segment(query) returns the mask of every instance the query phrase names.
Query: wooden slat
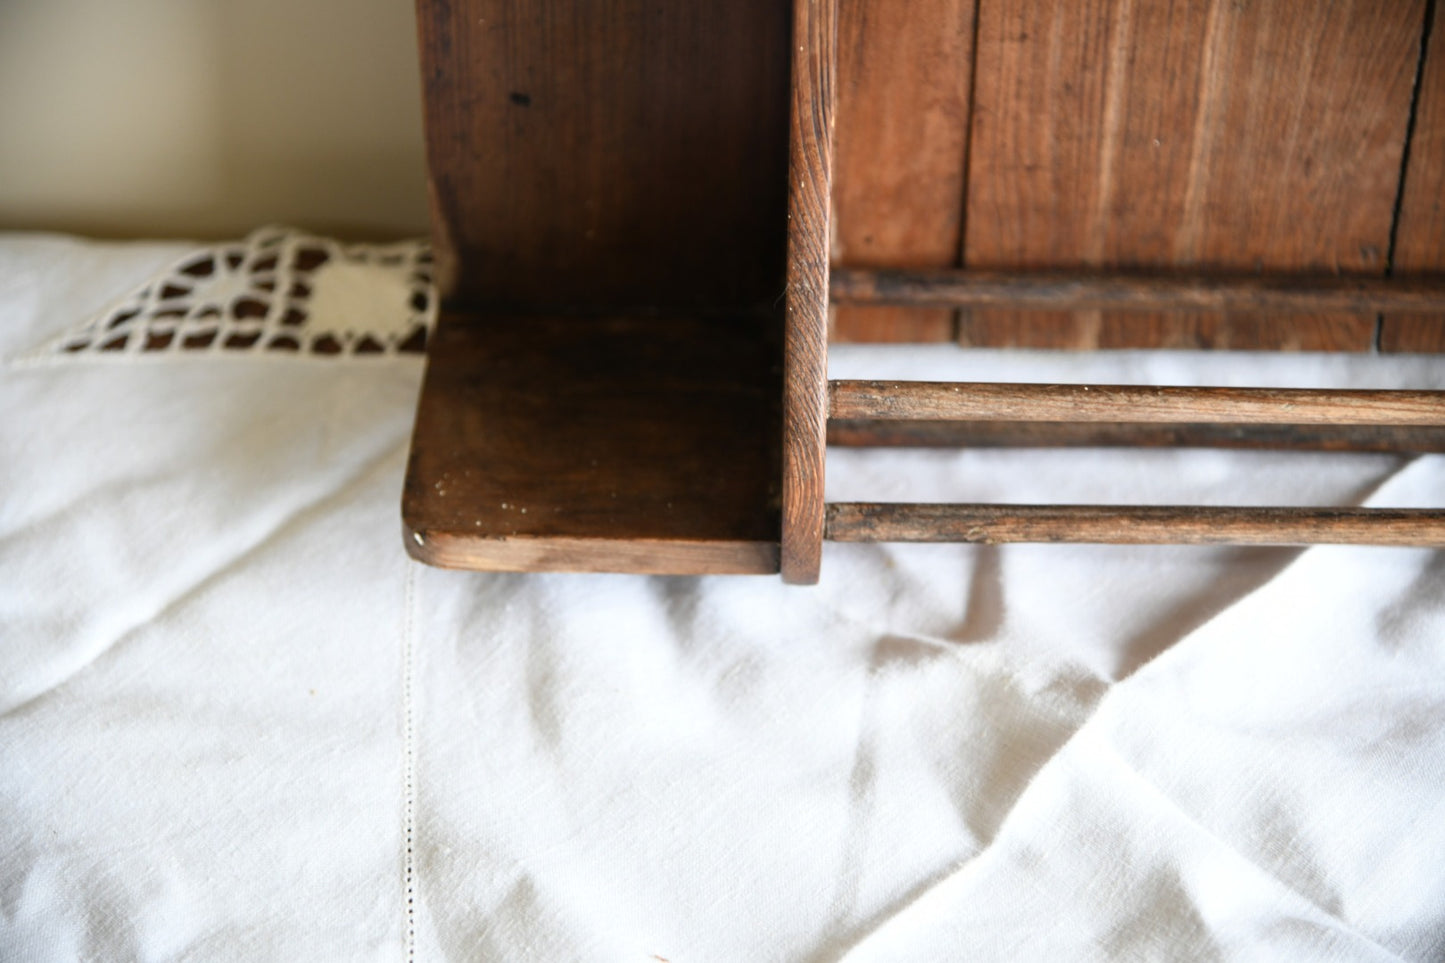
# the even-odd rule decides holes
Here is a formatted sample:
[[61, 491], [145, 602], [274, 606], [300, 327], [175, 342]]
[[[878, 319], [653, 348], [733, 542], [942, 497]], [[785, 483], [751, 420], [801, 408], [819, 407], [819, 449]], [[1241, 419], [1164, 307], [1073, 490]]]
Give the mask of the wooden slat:
[[[1007, 269], [1096, 267], [1383, 273], [1424, 0], [1289, 4], [1170, 0], [1091, 0], [1063, 5], [1043, 0], [982, 0], [980, 17], [963, 264], [978, 268]], [[1367, 350], [1373, 343], [1375, 316], [1339, 313], [1295, 318], [976, 310], [959, 319], [962, 343], [1054, 347], [1209, 347]]]
[[1388, 279], [1374, 277], [1149, 275], [1089, 272], [1015, 272], [968, 270], [879, 270], [835, 269], [830, 281], [832, 297], [836, 303], [944, 306], [991, 308], [1098, 310], [1153, 312], [1199, 310], [1270, 314], [1399, 311], [1434, 312], [1445, 316], [1445, 275]]
[[[833, 263], [882, 267], [954, 267], [959, 256], [974, 21], [976, 0], [840, 0], [838, 12], [838, 72], [833, 187]], [[848, 306], [835, 311], [831, 335], [836, 341], [948, 341], [954, 338], [953, 310]]]
[[1418, 509], [1332, 509], [1151, 506], [924, 504], [837, 503], [827, 507], [827, 538], [836, 541], [873, 542], [953, 542], [998, 543], [1023, 542], [1142, 544], [1212, 544], [1284, 545], [1343, 544], [1445, 548], [1445, 511]]
[[817, 582], [821, 563], [827, 406], [826, 372], [829, 254], [829, 221], [836, 29], [835, 0], [795, 0], [787, 229], [787, 275], [784, 344], [781, 570], [785, 582], [808, 585]]
[[1054, 447], [1186, 447], [1413, 454], [1445, 452], [1445, 428], [1318, 425], [1280, 425], [1134, 424], [1083, 422], [916, 421], [856, 419], [829, 419], [828, 440], [829, 446], [858, 447], [981, 448]]
[[786, 200], [789, 13], [777, 0], [593, 0], [582, 4], [565, 0], [417, 0], [429, 175], [443, 293], [451, 303], [549, 311], [625, 312], [642, 306], [677, 312], [708, 311], [721, 314], [775, 303], [783, 281]]
[[841, 419], [1124, 422], [1130, 423], [1275, 424], [1445, 426], [1445, 391], [1404, 391], [1091, 385], [868, 381], [834, 381], [829, 384], [830, 417]]
[[[1405, 179], [1394, 256], [1394, 271], [1445, 271], [1445, 30], [1440, 22], [1438, 5], [1428, 39], [1428, 50], [1421, 75], [1417, 109]], [[1402, 315], [1386, 316], [1382, 321], [1380, 350], [1391, 352], [1445, 352], [1445, 318]]]

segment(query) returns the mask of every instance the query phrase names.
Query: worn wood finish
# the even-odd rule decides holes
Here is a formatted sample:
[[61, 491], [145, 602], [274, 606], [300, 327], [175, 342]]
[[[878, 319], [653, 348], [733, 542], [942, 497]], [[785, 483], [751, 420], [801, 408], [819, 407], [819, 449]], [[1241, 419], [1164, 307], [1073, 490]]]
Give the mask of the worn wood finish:
[[406, 546], [413, 556], [430, 563], [458, 568], [666, 573], [765, 573], [778, 571], [780, 449], [775, 333], [770, 324], [744, 318], [707, 321], [685, 318], [611, 319], [489, 316], [446, 313], [434, 335], [412, 443], [403, 501]]
[[772, 574], [778, 570], [777, 542], [659, 539], [633, 537], [601, 539], [558, 535], [537, 536], [518, 534], [489, 540], [453, 531], [438, 530], [420, 541], [410, 535], [412, 557], [437, 567], [474, 571], [608, 573], [664, 575]]
[[781, 570], [785, 581], [796, 584], [816, 583], [821, 563], [827, 407], [826, 370], [830, 208], [836, 28], [836, 0], [795, 0], [787, 250], [787, 284], [784, 344]]
[[1414, 454], [1445, 452], [1445, 428], [1315, 425], [1136, 424], [1101, 422], [904, 421], [859, 419], [829, 419], [828, 445], [848, 447], [992, 448], [1043, 447], [1185, 447]]
[[837, 303], [942, 306], [989, 308], [1096, 310], [1152, 312], [1194, 310], [1274, 314], [1400, 311], [1436, 312], [1445, 316], [1445, 275], [1395, 278], [1287, 275], [1257, 276], [1151, 275], [1087, 272], [1013, 272], [970, 270], [877, 270], [835, 269], [830, 282], [832, 297]]
[[[975, 268], [1014, 269], [1095, 267], [1381, 274], [1384, 268], [1424, 0], [1288, 5], [1217, 0], [1098, 0], [1062, 5], [1045, 0], [983, 1], [980, 12], [963, 263]], [[979, 309], [960, 317], [963, 344], [1053, 347], [1211, 347], [1369, 350], [1376, 317], [1356, 314], [1268, 318], [1214, 314], [1156, 315], [1099, 311], [1043, 313]]]
[[1137, 544], [1228, 544], [1283, 545], [1345, 544], [1445, 548], [1445, 511], [1420, 509], [1300, 508], [1239, 508], [1235, 507], [834, 503], [827, 508], [827, 538], [837, 541], [872, 542], [956, 542], [993, 543], [1024, 542]]
[[642, 306], [669, 311], [726, 311], [776, 302], [782, 290], [786, 199], [789, 13], [777, 0], [606, 0], [579, 4], [561, 0], [417, 0], [433, 220], [445, 296], [453, 304], [539, 310], [628, 311]]
[[[772, 2], [418, 0], [431, 186], [444, 311], [432, 340], [402, 504], [407, 547], [417, 559], [472, 569], [782, 574], [791, 583], [817, 580], [823, 538], [1445, 545], [1445, 511], [823, 504], [825, 430], [867, 440], [1134, 441], [1418, 450], [1445, 432], [1445, 393], [837, 382], [825, 382], [830, 255], [850, 267], [971, 270], [933, 275], [841, 274], [840, 298], [872, 297], [872, 306], [841, 311], [839, 336], [877, 336], [880, 317], [906, 339], [950, 333], [952, 306], [969, 304], [958, 333], [964, 342], [1113, 346], [1369, 347], [1377, 311], [1440, 307], [1440, 289], [1419, 279], [1359, 280], [1383, 273], [1423, 0], [1381, 5], [1359, 0], [1299, 9], [1215, 0], [1088, 0], [1074, 7], [989, 0], [845, 0], [843, 49], [853, 70], [843, 104], [846, 178], [832, 181], [837, 1]], [[1405, 203], [1397, 267], [1417, 274], [1441, 271], [1429, 131]], [[1202, 278], [1021, 280], [1010, 272], [1042, 268], [1200, 272]], [[1285, 274], [1335, 275], [1304, 291]], [[1017, 310], [1063, 304], [1088, 307], [1061, 314]], [[1437, 109], [1428, 73], [1420, 118]], [[1210, 279], [1228, 271], [1264, 274], [1223, 283]], [[842, 217], [830, 233], [831, 200]]]
[[[1437, 4], [1427, 40], [1428, 48], [1421, 73], [1415, 121], [1405, 175], [1393, 263], [1395, 272], [1445, 271], [1445, 31], [1439, 21], [1440, 12]], [[1445, 316], [1412, 316], [1397, 313], [1381, 319], [1380, 349], [1389, 352], [1445, 352]]]
[[829, 416], [838, 419], [1115, 422], [1142, 423], [1358, 425], [1445, 427], [1445, 391], [1295, 389], [1105, 385], [860, 381], [829, 382]]
[[431, 343], [404, 493], [405, 544], [413, 556], [442, 566], [483, 569], [661, 572], [777, 572], [779, 565], [781, 338], [787, 224], [789, 12], [772, 0], [600, 0], [594, 3], [418, 0], [429, 175], [444, 309]]
[[[974, 20], [977, 0], [910, 0], [906, 3], [871, 0], [839, 0], [836, 138], [834, 153], [832, 259], [834, 265], [919, 268], [955, 266], [960, 251]], [[944, 309], [847, 306], [836, 309], [831, 334], [836, 341], [881, 342], [951, 341], [954, 337], [954, 311]]]

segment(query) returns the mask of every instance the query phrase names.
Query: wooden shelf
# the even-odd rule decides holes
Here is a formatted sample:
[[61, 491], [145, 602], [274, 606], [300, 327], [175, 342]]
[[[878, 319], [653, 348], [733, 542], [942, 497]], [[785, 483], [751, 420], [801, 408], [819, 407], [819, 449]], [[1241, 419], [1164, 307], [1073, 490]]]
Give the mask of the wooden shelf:
[[[962, 343], [1048, 347], [1195, 347], [1426, 350], [1437, 341], [1445, 288], [1433, 247], [1408, 244], [1434, 230], [1417, 200], [1440, 193], [1399, 191], [1404, 147], [1413, 143], [1409, 183], [1433, 184], [1429, 137], [1405, 128], [1409, 116], [1439, 117], [1438, 63], [1409, 66], [1421, 10], [1340, 12], [1315, 58], [1342, 67], [1319, 84], [1310, 62], [1254, 45], [1278, 25], [1264, 8], [1232, 27], [1248, 59], [1211, 79], [1205, 155], [1150, 119], [1177, 115], [1174, 133], [1200, 128], [1193, 103], [1130, 112], [1096, 123], [1098, 58], [1060, 64], [1025, 45], [1037, 24], [934, 3], [895, 17], [868, 0], [841, 12], [836, 0], [537, 2], [418, 0], [430, 183], [442, 317], [432, 338], [403, 501], [406, 548], [421, 561], [461, 569], [701, 574], [780, 572], [792, 584], [817, 581], [824, 540], [904, 540], [1438, 544], [1444, 511], [1126, 506], [824, 505], [825, 444], [1190, 444], [1320, 450], [1430, 451], [1445, 445], [1445, 393], [1122, 386], [827, 382], [827, 334], [856, 335], [881, 307], [907, 331], [934, 330]], [[1195, 18], [1161, 44], [1152, 30], [1121, 38], [1114, 54], [1149, 65], [1208, 26]], [[1246, 117], [1310, 119], [1293, 153], [1278, 151], [1273, 127]], [[1042, 142], [1067, 145], [1055, 170], [1018, 150]], [[1339, 84], [1363, 79], [1357, 110], [1335, 110]], [[1271, 77], [1268, 98], [1228, 76]], [[835, 171], [835, 99], [844, 132]], [[1011, 99], [1053, 110], [1009, 110]]]
[[781, 390], [777, 321], [742, 318], [592, 318], [485, 316], [453, 312], [443, 314], [434, 335], [415, 428], [403, 502], [406, 547], [414, 558], [442, 567], [512, 571], [601, 571], [662, 574], [762, 574], [778, 572]]

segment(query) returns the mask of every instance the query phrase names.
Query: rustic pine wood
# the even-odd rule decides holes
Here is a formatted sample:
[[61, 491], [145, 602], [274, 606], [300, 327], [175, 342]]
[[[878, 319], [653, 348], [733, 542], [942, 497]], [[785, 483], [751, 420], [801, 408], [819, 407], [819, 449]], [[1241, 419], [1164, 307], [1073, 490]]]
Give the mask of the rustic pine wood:
[[830, 209], [836, 27], [835, 0], [795, 0], [787, 252], [787, 283], [784, 346], [781, 569], [784, 580], [795, 585], [816, 583], [821, 563], [827, 407], [826, 370]]
[[424, 561], [462, 568], [678, 573], [778, 571], [781, 467], [781, 336], [787, 226], [789, 12], [772, 0], [601, 0], [583, 5], [555, 0], [417, 0], [435, 243], [445, 297], [419, 405], [403, 508], [407, 548]]
[[837, 303], [945, 306], [969, 308], [1054, 309], [1158, 312], [1200, 310], [1261, 314], [1404, 311], [1434, 312], [1445, 317], [1445, 275], [1395, 278], [1288, 275], [1256, 276], [1154, 275], [1088, 272], [1015, 272], [968, 270], [877, 270], [835, 269], [829, 281], [833, 298]]
[[[1404, 183], [1393, 268], [1397, 272], [1445, 271], [1445, 30], [1439, 20], [1440, 10], [1437, 4], [1429, 35], [1427, 55], [1422, 66], [1416, 115]], [[1389, 352], [1445, 352], [1445, 313], [1432, 316], [1397, 314], [1382, 318], [1380, 349]]]
[[676, 574], [777, 572], [778, 568], [779, 394], [772, 325], [741, 318], [720, 320], [517, 317], [444, 314], [434, 336], [414, 433], [403, 501], [406, 546], [414, 557], [442, 566], [488, 570], [611, 571]]
[[417, 0], [433, 220], [445, 296], [451, 303], [512, 309], [713, 311], [774, 304], [782, 291], [786, 195], [789, 12], [775, 0], [601, 0], [581, 4], [562, 0]]
[[1378, 331], [1386, 348], [1435, 343], [1412, 311], [1441, 309], [1439, 71], [1426, 69], [1392, 279], [1383, 276], [1425, 0], [1288, 8], [1214, 0], [1089, 0], [1074, 7], [967, 0], [844, 0], [841, 45], [851, 76], [840, 111], [847, 138], [834, 182], [834, 100], [840, 0], [796, 0], [792, 8], [765, 0], [508, 4], [498, 0], [418, 0], [434, 222], [445, 304], [431, 344], [402, 505], [407, 548], [417, 559], [467, 569], [783, 574], [790, 583], [817, 581], [823, 539], [1445, 545], [1445, 511], [1406, 510], [823, 504], [825, 432], [847, 444], [1200, 444], [1334, 450], [1423, 451], [1445, 449], [1445, 393], [825, 381], [831, 257], [851, 268], [835, 277], [840, 337], [939, 337], [957, 330], [962, 341], [1037, 345], [1370, 348]]
[[868, 419], [950, 421], [970, 420], [1159, 423], [1344, 425], [1445, 427], [1445, 391], [1299, 389], [1104, 385], [861, 381], [829, 382], [829, 417], [845, 420]]
[[[1114, 0], [1059, 4], [1045, 0], [986, 2], [980, 6], [963, 264], [988, 269], [1103, 267], [1383, 274], [1424, 0], [1303, 4]], [[965, 311], [960, 321], [961, 343], [1053, 347], [1211, 347], [1369, 350], [1377, 320], [1373, 315], [1331, 314], [1285, 319], [1206, 314], [1152, 315], [1098, 311], [1041, 313], [1000, 310]]]
[[[917, 268], [955, 266], [960, 252], [974, 21], [976, 0], [888, 0], [839, 0], [836, 140], [834, 152], [832, 257], [834, 265]], [[835, 341], [882, 342], [952, 341], [955, 312], [946, 309], [846, 306], [835, 310], [831, 335]]]
[[827, 506], [827, 538], [836, 541], [873, 542], [964, 542], [987, 543], [1032, 542], [1138, 544], [1234, 544], [1302, 546], [1320, 544], [1380, 545], [1435, 548], [1445, 547], [1445, 511], [1419, 509], [1267, 508], [1144, 506], [837, 503]]
[[1082, 422], [935, 421], [910, 421], [835, 418], [828, 421], [829, 446], [955, 448], [1010, 447], [1187, 447], [1350, 452], [1400, 453], [1404, 454], [1445, 452], [1445, 428], [1315, 425], [1142, 424]]

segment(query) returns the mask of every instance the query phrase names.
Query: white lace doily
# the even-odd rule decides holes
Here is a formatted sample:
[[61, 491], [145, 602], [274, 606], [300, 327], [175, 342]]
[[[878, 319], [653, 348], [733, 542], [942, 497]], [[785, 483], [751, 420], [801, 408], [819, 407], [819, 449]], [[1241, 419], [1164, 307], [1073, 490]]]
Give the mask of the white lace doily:
[[27, 360], [240, 354], [382, 357], [423, 352], [436, 315], [429, 246], [421, 240], [382, 245], [347, 245], [274, 225], [257, 230], [243, 240], [198, 249], [83, 324], [37, 349]]

